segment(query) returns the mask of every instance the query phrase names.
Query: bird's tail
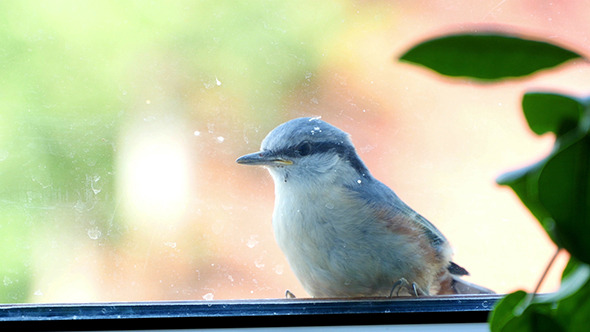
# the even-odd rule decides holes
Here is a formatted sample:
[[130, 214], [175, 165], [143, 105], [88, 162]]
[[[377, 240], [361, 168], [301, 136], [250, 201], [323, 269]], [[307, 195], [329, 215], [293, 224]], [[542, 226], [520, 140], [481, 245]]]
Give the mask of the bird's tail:
[[450, 289], [452, 292], [448, 294], [496, 294], [492, 290], [476, 284], [474, 284], [464, 280], [457, 276], [452, 276], [452, 280], [450, 284]]
[[463, 268], [451, 261], [451, 265], [440, 274], [438, 280], [439, 288], [436, 294], [441, 295], [464, 294], [496, 294], [492, 290], [476, 284], [471, 283], [462, 279], [460, 277], [469, 273]]

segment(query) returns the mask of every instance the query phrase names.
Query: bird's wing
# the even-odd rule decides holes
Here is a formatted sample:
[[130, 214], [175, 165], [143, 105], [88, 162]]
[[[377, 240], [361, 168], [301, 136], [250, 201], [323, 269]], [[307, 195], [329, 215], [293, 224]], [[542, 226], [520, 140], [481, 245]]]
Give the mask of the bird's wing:
[[440, 246], [442, 244], [448, 242], [444, 236], [434, 225], [421, 215], [412, 209], [408, 206], [396, 196], [397, 202], [394, 201], [393, 206], [398, 209], [399, 213], [407, 215], [409, 220], [420, 226], [426, 233], [431, 241], [431, 244], [436, 247]]
[[447, 240], [444, 236], [434, 225], [421, 215], [415, 211], [402, 201], [389, 187], [374, 178], [366, 185], [350, 187], [350, 189], [356, 193], [358, 198], [363, 199], [369, 204], [373, 205], [380, 214], [383, 219], [392, 220], [396, 220], [404, 223], [408, 223], [411, 228], [416, 228], [421, 229], [428, 238], [431, 246], [437, 251], [442, 250], [448, 245]]

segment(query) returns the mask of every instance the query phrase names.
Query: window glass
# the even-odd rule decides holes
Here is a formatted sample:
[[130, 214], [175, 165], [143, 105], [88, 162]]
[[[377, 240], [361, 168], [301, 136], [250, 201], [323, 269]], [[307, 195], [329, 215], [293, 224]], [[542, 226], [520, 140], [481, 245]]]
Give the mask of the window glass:
[[[552, 137], [536, 137], [529, 131], [520, 109], [520, 97], [527, 88], [547, 88], [583, 93], [590, 87], [590, 66], [580, 63], [508, 83], [480, 85], [460, 80], [444, 79], [424, 69], [395, 61], [406, 49], [429, 37], [457, 31], [471, 31], [476, 24], [511, 26], [514, 31], [534, 35], [584, 52], [590, 29], [586, 14], [589, 2], [483, 1], [295, 1], [49, 1], [2, 1], [0, 9], [0, 303], [239, 299], [283, 297], [287, 288], [300, 297], [307, 297], [275, 242], [271, 225], [274, 194], [272, 180], [264, 169], [236, 165], [237, 156], [256, 151], [265, 135], [278, 124], [299, 116], [318, 116], [350, 133], [360, 155], [374, 175], [441, 230], [455, 249], [454, 261], [471, 271], [469, 280], [503, 293], [520, 288], [532, 290], [555, 249], [549, 239], [509, 189], [496, 186], [495, 176], [539, 158], [551, 147]], [[540, 291], [552, 291], [558, 286], [559, 268], [553, 269]], [[568, 258], [560, 255], [557, 265], [562, 267]]]

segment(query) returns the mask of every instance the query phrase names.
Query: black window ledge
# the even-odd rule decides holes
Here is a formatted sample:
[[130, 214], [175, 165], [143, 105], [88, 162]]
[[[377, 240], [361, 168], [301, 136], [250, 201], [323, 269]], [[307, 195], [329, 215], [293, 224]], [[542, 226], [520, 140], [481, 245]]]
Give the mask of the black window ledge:
[[317, 326], [420, 324], [463, 323], [486, 323], [490, 311], [501, 295], [479, 295], [477, 296], [447, 296], [412, 298], [378, 299], [281, 299], [259, 300], [147, 302], [127, 302], [72, 304], [12, 304], [0, 305], [0, 330], [77, 330], [82, 331], [99, 330], [132, 330], [218, 328], [260, 327]]

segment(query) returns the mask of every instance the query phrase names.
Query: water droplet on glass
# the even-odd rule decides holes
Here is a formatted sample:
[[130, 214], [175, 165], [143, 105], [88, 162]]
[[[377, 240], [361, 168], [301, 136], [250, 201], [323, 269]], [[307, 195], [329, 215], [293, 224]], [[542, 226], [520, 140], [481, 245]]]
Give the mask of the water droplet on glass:
[[254, 263], [257, 268], [261, 269], [265, 267], [265, 265], [262, 261], [262, 258], [256, 259]]
[[4, 286], [8, 286], [12, 284], [13, 283], [11, 279], [7, 276], [4, 276], [3, 281]]
[[258, 237], [254, 235], [251, 235], [247, 242], [247, 246], [250, 248], [254, 248], [259, 242], [256, 238]]
[[204, 300], [209, 301], [210, 301], [214, 299], [214, 294], [210, 293], [208, 293], [204, 295], [203, 298]]
[[95, 195], [101, 192], [102, 189], [100, 184], [98, 182], [100, 181], [101, 177], [97, 175], [94, 175], [91, 180], [91, 188]]
[[217, 143], [221, 143], [224, 142], [225, 138], [223, 136], [219, 136], [215, 139], [219, 142]]
[[357, 179], [357, 183], [360, 184], [363, 182], [359, 179], [358, 181]]
[[282, 275], [284, 271], [284, 265], [278, 264], [280, 265], [276, 265], [273, 269], [274, 272], [279, 275]]
[[85, 202], [79, 200], [74, 204], [74, 208], [76, 211], [81, 213], [82, 212], [87, 208]]
[[87, 233], [90, 239], [95, 240], [96, 240], [101, 237], [102, 234], [100, 230], [96, 227], [94, 228], [89, 229]]
[[176, 242], [165, 242], [164, 245], [169, 247], [172, 248], [176, 248], [177, 245]]
[[197, 130], [195, 130], [193, 134], [195, 135], [193, 136], [200, 136], [201, 132]]

